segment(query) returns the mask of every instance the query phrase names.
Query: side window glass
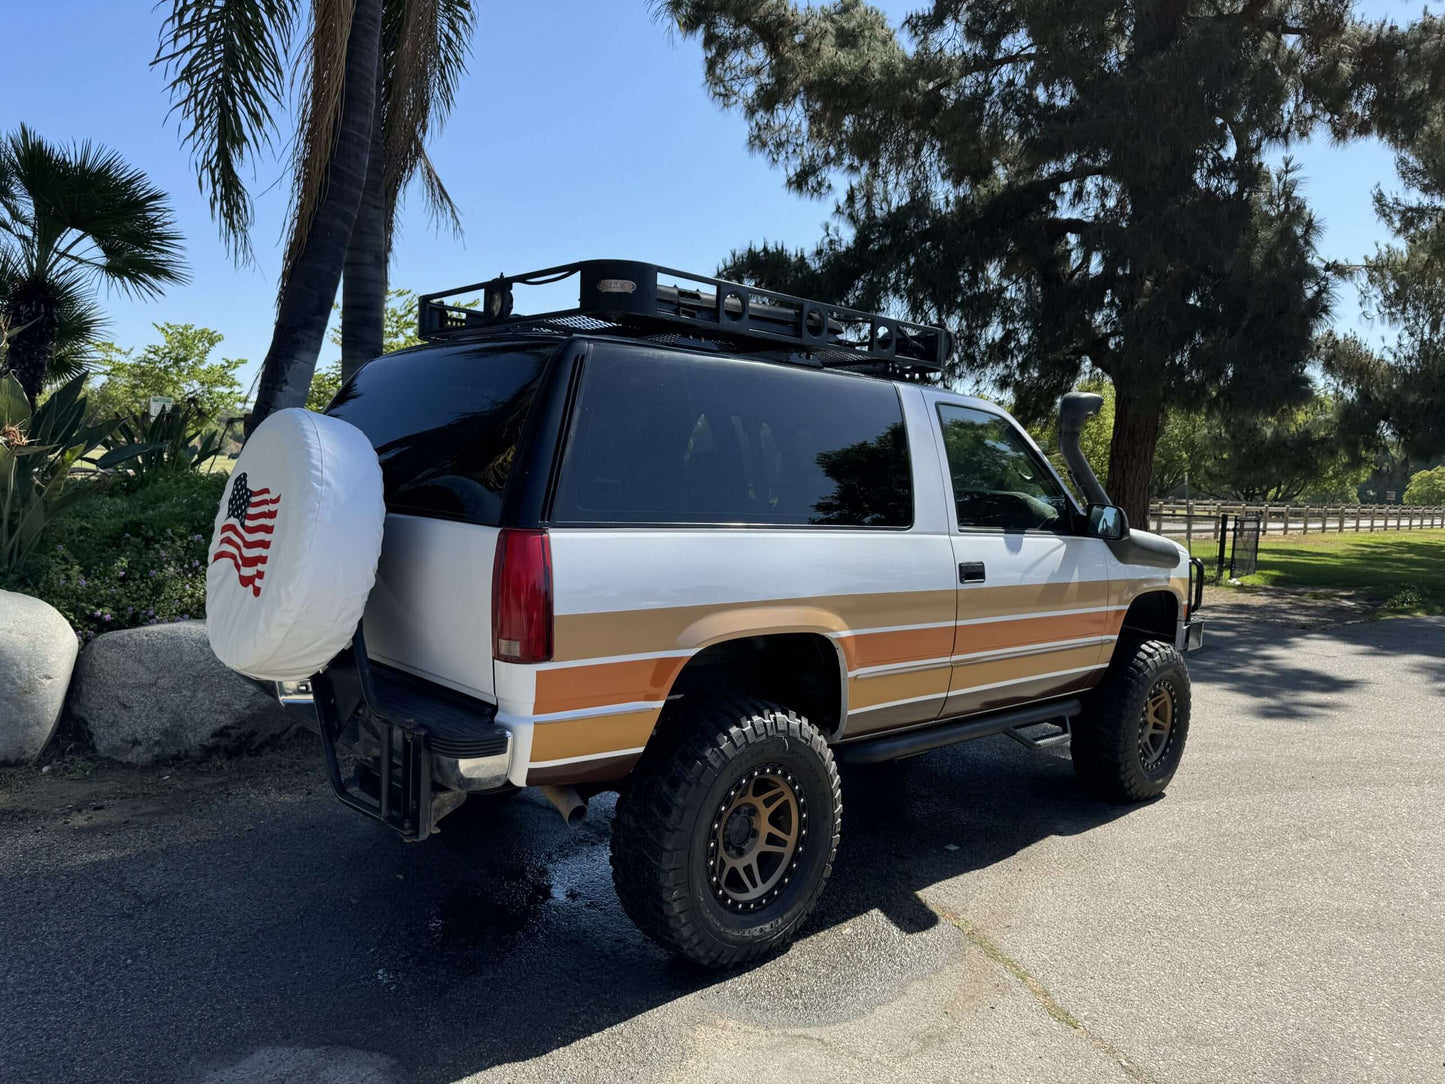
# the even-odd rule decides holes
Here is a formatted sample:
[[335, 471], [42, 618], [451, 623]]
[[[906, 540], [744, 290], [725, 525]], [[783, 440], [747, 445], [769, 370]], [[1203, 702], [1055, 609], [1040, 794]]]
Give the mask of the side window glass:
[[947, 404], [939, 404], [938, 411], [957, 509], [958, 526], [1010, 530], [1065, 530], [1069, 521], [1067, 500], [1060, 485], [1008, 420], [988, 412]]
[[578, 425], [566, 451], [553, 510], [554, 523], [696, 523], [813, 526], [908, 527], [913, 521], [913, 497], [909, 451], [898, 392], [891, 383], [764, 362], [627, 349], [615, 353], [601, 350], [586, 363], [578, 405]]

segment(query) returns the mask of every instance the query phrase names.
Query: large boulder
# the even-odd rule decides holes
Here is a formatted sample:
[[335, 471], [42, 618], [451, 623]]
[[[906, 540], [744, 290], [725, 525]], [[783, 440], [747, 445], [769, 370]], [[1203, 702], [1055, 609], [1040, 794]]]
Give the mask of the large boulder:
[[271, 685], [255, 682], [228, 669], [213, 655], [204, 621], [188, 621], [111, 632], [95, 638], [81, 654], [75, 669], [69, 713], [86, 729], [99, 755], [141, 765], [169, 757], [190, 757], [258, 748], [282, 734], [291, 724]]
[[77, 636], [67, 621], [56, 609], [38, 598], [0, 590], [0, 763], [35, 760], [54, 733], [63, 706], [77, 654]]

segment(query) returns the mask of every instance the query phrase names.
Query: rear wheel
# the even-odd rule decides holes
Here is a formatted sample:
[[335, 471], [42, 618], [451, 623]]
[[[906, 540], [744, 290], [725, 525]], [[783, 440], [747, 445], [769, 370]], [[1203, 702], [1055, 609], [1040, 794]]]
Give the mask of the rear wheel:
[[827, 742], [804, 718], [777, 705], [748, 701], [708, 705], [675, 720], [649, 744], [618, 804], [612, 839], [612, 867], [617, 891], [626, 912], [642, 931], [666, 948], [703, 966], [727, 968], [787, 946], [811, 912], [829, 875], [839, 836], [842, 790]]
[[1190, 718], [1190, 681], [1182, 655], [1171, 645], [1158, 641], [1120, 641], [1105, 678], [1093, 692], [1088, 711], [1075, 723], [1071, 746], [1076, 775], [1089, 790], [1107, 801], [1138, 802], [1160, 795], [1172, 779], [1183, 755]]

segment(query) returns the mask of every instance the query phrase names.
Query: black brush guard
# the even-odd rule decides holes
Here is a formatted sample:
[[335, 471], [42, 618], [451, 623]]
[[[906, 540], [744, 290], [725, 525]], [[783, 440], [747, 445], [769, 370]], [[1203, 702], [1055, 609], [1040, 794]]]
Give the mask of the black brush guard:
[[[343, 804], [383, 822], [409, 841], [425, 840], [434, 829], [433, 756], [461, 759], [496, 756], [508, 751], [508, 733], [494, 725], [495, 708], [374, 663], [368, 657], [360, 628], [351, 645], [310, 681], [329, 778], [336, 796]], [[336, 746], [353, 721], [361, 742], [374, 732], [380, 749], [374, 761], [360, 756], [354, 776], [346, 778]]]

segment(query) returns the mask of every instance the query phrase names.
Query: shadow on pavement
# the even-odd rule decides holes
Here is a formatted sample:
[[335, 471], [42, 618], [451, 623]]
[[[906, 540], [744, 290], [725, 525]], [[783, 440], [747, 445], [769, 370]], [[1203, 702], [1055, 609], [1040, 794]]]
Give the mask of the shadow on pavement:
[[[335, 803], [322, 782], [319, 761], [300, 791], [232, 784], [122, 825], [24, 824], [34, 839], [6, 841], [0, 879], [0, 927], [6, 959], [0, 979], [0, 1023], [8, 1080], [158, 1080], [195, 1078], [265, 1047], [345, 1047], [395, 1058], [408, 1080], [447, 1082], [495, 1066], [542, 1055], [696, 991], [748, 1000], [752, 1011], [767, 1012], [767, 987], [795, 986], [778, 1015], [790, 1024], [807, 1023], [809, 1011], [849, 1015], [848, 987], [864, 986], [895, 957], [926, 968], [925, 934], [939, 923], [917, 893], [944, 880], [1003, 861], [1044, 838], [1084, 833], [1130, 812], [1087, 799], [1075, 786], [1067, 755], [1039, 755], [998, 737], [889, 766], [846, 772], [843, 842], [828, 892], [793, 955], [762, 967], [787, 968], [788, 984], [702, 974], [665, 956], [629, 925], [613, 893], [606, 849], [613, 801], [601, 796], [583, 827], [568, 831], [550, 807], [530, 795], [472, 803], [446, 821], [439, 839], [410, 847]], [[1307, 715], [1355, 682], [1330, 673], [1331, 647], [1391, 642], [1396, 634], [1357, 626], [1311, 632], [1222, 623], [1193, 664], [1197, 682], [1245, 692], [1271, 718]], [[1313, 637], [1323, 654], [1318, 668], [1287, 664], [1273, 656], [1281, 637]], [[878, 910], [890, 920], [854, 922]]]
[[[613, 800], [599, 796], [584, 826], [568, 831], [552, 809], [528, 795], [472, 803], [444, 822], [440, 838], [409, 846], [335, 803], [318, 778], [310, 794], [262, 804], [252, 792], [201, 799], [145, 825], [53, 828], [76, 853], [0, 871], [0, 924], [7, 960], [0, 986], [0, 1022], [7, 1037], [6, 1080], [190, 1080], [267, 1047], [345, 1047], [384, 1053], [404, 1067], [406, 1079], [440, 1082], [540, 1055], [724, 980], [672, 960], [636, 932], [622, 913], [611, 885], [607, 846]], [[928, 931], [939, 922], [915, 893], [941, 880], [1000, 861], [1046, 836], [1084, 832], [1128, 811], [1089, 800], [1075, 788], [1068, 759], [1042, 757], [1001, 739], [845, 776], [844, 840], [829, 888], [794, 957], [763, 967], [824, 968], [818, 979], [835, 988], [851, 966], [876, 972], [878, 955], [907, 958], [911, 936], [881, 952], [877, 940]], [[875, 921], [807, 963], [808, 942], [878, 908], [893, 924]], [[832, 991], [833, 1009], [847, 1014], [849, 991]]]

